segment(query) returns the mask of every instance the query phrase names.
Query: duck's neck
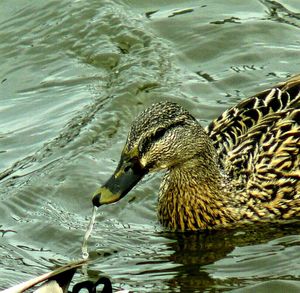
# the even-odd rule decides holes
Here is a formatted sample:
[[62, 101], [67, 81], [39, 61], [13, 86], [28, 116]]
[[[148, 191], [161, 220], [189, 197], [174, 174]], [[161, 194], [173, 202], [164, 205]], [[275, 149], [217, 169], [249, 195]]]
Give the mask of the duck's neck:
[[195, 157], [185, 162], [170, 169], [165, 176], [162, 182], [159, 195], [158, 210], [159, 218], [163, 225], [168, 227], [173, 230], [179, 230], [183, 231], [190, 230], [195, 230], [212, 229], [225, 226], [235, 220], [236, 215], [232, 207], [228, 184], [224, 176], [222, 176], [216, 160], [211, 158], [211, 154], [207, 154], [207, 158], [203, 155]]

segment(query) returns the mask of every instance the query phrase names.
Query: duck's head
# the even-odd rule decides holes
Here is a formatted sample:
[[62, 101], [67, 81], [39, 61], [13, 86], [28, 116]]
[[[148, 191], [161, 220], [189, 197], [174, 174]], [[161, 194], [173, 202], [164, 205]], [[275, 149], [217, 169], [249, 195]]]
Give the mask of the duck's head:
[[118, 165], [114, 173], [111, 177], [93, 196], [93, 205], [98, 206], [115, 202], [123, 197], [149, 172], [165, 169], [170, 169], [188, 160], [198, 154], [205, 148], [207, 139], [204, 130], [192, 115], [177, 104], [169, 102], [160, 102], [153, 105], [142, 112], [133, 122], [130, 130]]

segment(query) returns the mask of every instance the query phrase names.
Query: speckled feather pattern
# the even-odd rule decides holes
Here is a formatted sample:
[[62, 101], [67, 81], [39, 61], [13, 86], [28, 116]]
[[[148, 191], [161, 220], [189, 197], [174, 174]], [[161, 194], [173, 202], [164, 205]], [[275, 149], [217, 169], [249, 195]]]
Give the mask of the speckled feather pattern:
[[242, 209], [241, 219], [257, 220], [270, 219], [285, 219], [300, 215], [300, 93], [300, 76], [296, 76], [291, 80], [243, 101], [236, 106], [230, 109], [208, 126], [207, 131], [216, 149], [225, 172], [231, 178], [232, 192], [247, 209]]

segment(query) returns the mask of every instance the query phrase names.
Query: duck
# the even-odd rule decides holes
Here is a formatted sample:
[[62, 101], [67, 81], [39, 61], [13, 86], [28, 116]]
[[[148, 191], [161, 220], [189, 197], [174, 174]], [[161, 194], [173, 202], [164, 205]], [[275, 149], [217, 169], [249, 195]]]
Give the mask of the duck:
[[283, 221], [297, 218], [300, 213], [300, 75], [297, 75], [272, 87], [243, 100], [223, 113], [206, 127], [202, 127], [195, 117], [180, 105], [171, 101], [164, 101], [153, 104], [138, 115], [133, 121], [118, 164], [112, 176], [93, 194], [92, 201], [96, 207], [117, 202], [127, 194], [146, 174], [163, 170], [165, 171], [159, 190], [157, 208], [158, 219], [163, 226], [173, 231], [206, 231], [233, 227], [241, 224], [274, 221]]
[[[27, 292], [37, 286], [38, 288], [32, 292], [35, 293], [76, 293], [85, 292], [94, 293], [98, 292], [105, 293], [113, 293], [112, 283], [109, 278], [102, 276], [98, 277], [96, 281], [87, 280], [74, 284], [72, 291], [68, 290], [73, 277], [77, 269], [83, 265], [87, 264], [87, 259], [79, 259], [81, 260], [73, 261], [54, 270], [33, 278], [29, 280], [4, 290], [0, 291], [2, 293], [18, 293]], [[119, 291], [115, 291], [115, 293], [129, 293], [129, 290], [121, 290]], [[97, 287], [100, 285], [102, 288], [100, 292]]]
[[[65, 283], [66, 279], [61, 280], [51, 279], [42, 284], [38, 289], [33, 292], [34, 293], [79, 293], [81, 292], [96, 293], [97, 287], [99, 285], [103, 285], [103, 287], [101, 293], [113, 293], [111, 281], [106, 277], [101, 277], [95, 282], [88, 280], [78, 283], [77, 283], [73, 286], [72, 291], [68, 291], [67, 289], [69, 285]], [[117, 291], [120, 292], [122, 291]]]

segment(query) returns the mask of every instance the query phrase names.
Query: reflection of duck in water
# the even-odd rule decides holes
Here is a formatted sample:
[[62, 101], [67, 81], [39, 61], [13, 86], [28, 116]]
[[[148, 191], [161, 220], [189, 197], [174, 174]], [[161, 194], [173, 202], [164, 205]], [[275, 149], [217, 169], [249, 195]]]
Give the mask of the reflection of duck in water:
[[267, 221], [291, 218], [300, 215], [300, 75], [243, 101], [225, 112], [204, 130], [192, 115], [175, 103], [165, 102], [154, 104], [139, 115], [133, 122], [118, 166], [114, 174], [96, 193], [93, 198], [93, 204], [97, 206], [118, 201], [148, 172], [167, 169], [167, 172], [161, 184], [158, 203], [158, 215], [162, 224], [174, 230], [186, 230], [213, 229], [232, 225], [239, 222]]
[[[172, 240], [168, 244], [168, 251], [172, 251], [171, 255], [166, 255], [168, 263], [179, 264], [171, 270], [175, 277], [165, 281], [174, 291], [183, 292], [194, 292], [196, 287], [199, 292], [212, 292], [210, 291], [224, 292], [238, 287], [243, 288], [240, 292], [269, 292], [270, 290], [260, 290], [259, 286], [263, 286], [264, 282], [272, 282], [274, 279], [274, 271], [278, 270], [278, 274], [282, 273], [282, 268], [285, 267], [285, 272], [289, 272], [289, 280], [298, 280], [297, 270], [299, 266], [297, 263], [297, 237], [300, 233], [300, 221], [287, 221], [282, 223], [258, 223], [255, 225], [246, 225], [230, 229], [217, 230], [217, 233], [212, 232], [208, 233], [173, 233], [167, 231], [163, 232], [163, 236]], [[290, 284], [280, 283], [279, 292], [299, 292], [296, 290], [288, 290]], [[171, 272], [168, 266], [164, 271], [163, 266], [160, 275], [166, 275]], [[247, 287], [256, 284], [257, 290], [247, 291]], [[290, 255], [291, 251], [295, 252], [295, 258], [292, 262]], [[150, 265], [156, 259], [149, 260]], [[261, 272], [264, 272], [264, 277], [261, 279]], [[161, 254], [157, 256], [161, 261]]]

